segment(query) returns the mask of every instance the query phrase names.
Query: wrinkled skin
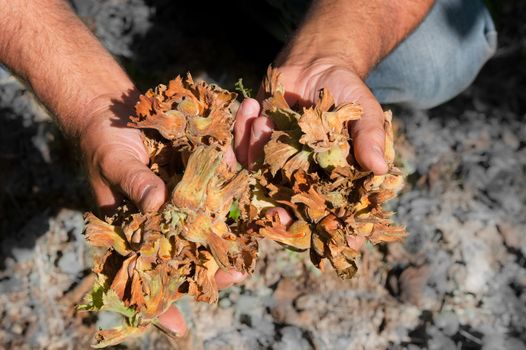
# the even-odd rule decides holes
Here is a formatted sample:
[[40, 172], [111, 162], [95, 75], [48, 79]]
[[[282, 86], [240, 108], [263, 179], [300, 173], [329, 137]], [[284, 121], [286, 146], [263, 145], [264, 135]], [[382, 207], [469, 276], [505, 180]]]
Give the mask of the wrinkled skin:
[[81, 136], [81, 146], [85, 158], [88, 176], [98, 204], [104, 211], [109, 211], [117, 205], [124, 195], [136, 203], [143, 212], [156, 211], [166, 201], [167, 195], [164, 182], [150, 171], [147, 166], [149, 158], [141, 138], [139, 130], [128, 128], [117, 124], [111, 120], [119, 119], [110, 111], [105, 111], [98, 117], [93, 117]]

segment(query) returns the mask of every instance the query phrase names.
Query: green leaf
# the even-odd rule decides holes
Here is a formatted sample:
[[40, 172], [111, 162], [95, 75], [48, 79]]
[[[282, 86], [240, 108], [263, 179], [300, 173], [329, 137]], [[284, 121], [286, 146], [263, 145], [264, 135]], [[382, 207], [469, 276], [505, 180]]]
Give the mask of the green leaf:
[[95, 284], [92, 290], [84, 299], [87, 304], [82, 304], [77, 306], [77, 310], [97, 311], [101, 309], [104, 304], [103, 300], [104, 292], [104, 287], [99, 284]]
[[92, 348], [104, 348], [109, 346], [113, 346], [121, 343], [130, 337], [135, 337], [144, 333], [148, 329], [146, 326], [142, 327], [131, 327], [124, 325], [111, 329], [103, 330], [99, 330], [96, 336], [96, 343], [91, 345]]
[[235, 220], [233, 221], [238, 221], [239, 218], [241, 213], [240, 210], [238, 200], [237, 202], [236, 200], [232, 202], [228, 216], [228, 218]]
[[134, 316], [136, 312], [133, 308], [126, 307], [123, 302], [114, 291], [110, 288], [103, 296], [103, 305], [101, 309], [105, 311], [110, 311], [118, 313], [126, 317], [130, 318]]
[[242, 94], [244, 97], [245, 98], [250, 98], [252, 94], [252, 89], [246, 88], [243, 83], [243, 79], [242, 78], [238, 78], [240, 79], [235, 83], [235, 90]]

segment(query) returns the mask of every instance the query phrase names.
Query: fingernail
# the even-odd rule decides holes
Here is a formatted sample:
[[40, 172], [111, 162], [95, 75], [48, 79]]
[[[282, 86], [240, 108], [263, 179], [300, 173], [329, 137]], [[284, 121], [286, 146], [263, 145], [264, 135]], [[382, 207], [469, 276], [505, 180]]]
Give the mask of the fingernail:
[[252, 128], [251, 135], [253, 140], [259, 140], [259, 139], [263, 133], [263, 132], [264, 131], [259, 128]]
[[388, 170], [388, 166], [386, 161], [385, 158], [384, 153], [381, 148], [377, 145], [375, 145], [372, 150], [375, 156], [376, 160], [375, 159], [376, 166], [372, 169], [376, 175], [381, 175], [385, 174]]
[[264, 138], [265, 143], [270, 138], [273, 126], [272, 121], [269, 119], [265, 117], [258, 117], [252, 126], [251, 134], [252, 138], [256, 141], [260, 141], [261, 140], [263, 136]]
[[185, 318], [182, 314], [176, 307], [172, 305], [165, 312], [158, 316], [156, 322], [155, 320], [153, 324], [168, 334], [174, 336], [178, 338], [185, 337], [188, 333], [188, 329], [186, 325]]
[[373, 148], [373, 152], [377, 158], [378, 158], [384, 161], [385, 163], [384, 153], [381, 148], [377, 145], [374, 145]]
[[250, 99], [246, 99], [241, 103], [240, 112], [241, 113], [245, 115], [256, 115], [257, 113], [257, 103], [255, 100], [248, 98]]
[[232, 270], [228, 272], [231, 276], [232, 280], [233, 283], [237, 283], [241, 282], [247, 278], [247, 274], [234, 270]]
[[150, 199], [150, 195], [155, 187], [153, 186], [148, 186], [143, 192], [139, 201], [139, 205], [141, 210], [144, 212], [148, 212], [152, 210], [152, 204]]

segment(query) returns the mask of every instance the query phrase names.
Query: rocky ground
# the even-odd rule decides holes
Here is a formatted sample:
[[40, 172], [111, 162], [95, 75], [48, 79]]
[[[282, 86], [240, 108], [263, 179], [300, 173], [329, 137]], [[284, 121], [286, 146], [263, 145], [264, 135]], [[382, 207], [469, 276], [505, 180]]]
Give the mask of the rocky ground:
[[[526, 28], [520, 19], [526, 15], [524, 4], [505, 2], [498, 14], [501, 39], [497, 56], [487, 65], [475, 83], [458, 98], [428, 112], [395, 109], [399, 130], [399, 157], [409, 175], [406, 188], [393, 206], [399, 221], [407, 226], [410, 235], [404, 243], [378, 247], [367, 246], [360, 262], [358, 278], [342, 282], [330, 270], [322, 273], [313, 268], [304, 254], [289, 251], [265, 241], [255, 275], [245, 283], [222, 292], [218, 305], [197, 304], [185, 299], [179, 303], [193, 330], [188, 337], [172, 344], [157, 331], [119, 348], [126, 349], [479, 349], [526, 349], [526, 106]], [[82, 236], [84, 211], [94, 207], [77, 158], [50, 118], [27, 89], [6, 71], [0, 73], [0, 349], [86, 349], [96, 326], [110, 326], [115, 320], [109, 315], [97, 316], [76, 312], [74, 308], [90, 285], [90, 255]], [[230, 88], [241, 75], [253, 87], [280, 45], [255, 26], [245, 14], [233, 12], [226, 18], [217, 19], [199, 9], [197, 5], [174, 6], [168, 1], [124, 0], [74, 0], [73, 5], [90, 28], [118, 58], [143, 89], [187, 70]], [[253, 45], [243, 39], [248, 32], [253, 36]]]

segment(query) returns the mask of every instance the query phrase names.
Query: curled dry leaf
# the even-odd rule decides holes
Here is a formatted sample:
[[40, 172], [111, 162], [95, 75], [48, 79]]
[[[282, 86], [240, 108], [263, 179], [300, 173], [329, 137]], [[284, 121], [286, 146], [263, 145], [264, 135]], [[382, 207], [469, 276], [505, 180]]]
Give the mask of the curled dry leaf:
[[[336, 106], [329, 92], [323, 89], [316, 105], [300, 110], [291, 108], [286, 101], [277, 70], [270, 69], [264, 84], [268, 96], [263, 103], [263, 114], [274, 121], [276, 128], [264, 150], [266, 155], [253, 172], [231, 169], [224, 160], [226, 152], [231, 151], [234, 118], [232, 104], [237, 96], [214, 85], [194, 82], [189, 74], [185, 79], [179, 77], [142, 95], [136, 106], [136, 116], [130, 117], [129, 127], [141, 129], [145, 146], [150, 156], [150, 169], [166, 183], [171, 195], [158, 212], [141, 213], [124, 203], [113, 215], [102, 220], [90, 213], [86, 213], [86, 238], [96, 253], [93, 270], [97, 276], [95, 286], [79, 309], [116, 312], [124, 316], [124, 323], [120, 328], [98, 331], [94, 347], [102, 347], [118, 344], [128, 337], [141, 334], [158, 321], [157, 317], [183, 295], [190, 294], [196, 301], [217, 302], [218, 292], [214, 276], [218, 269], [233, 269], [250, 275], [254, 269], [258, 248], [257, 239], [265, 237], [297, 250], [309, 250], [313, 263], [319, 268], [327, 259], [341, 278], [351, 278], [357, 270], [355, 261], [364, 242], [378, 243], [395, 241], [404, 237], [405, 229], [391, 225], [388, 213], [383, 211], [382, 204], [396, 195], [403, 185], [402, 173], [393, 166], [394, 155], [391, 114], [385, 113], [386, 143], [386, 157], [390, 168], [388, 175], [378, 176], [360, 170], [353, 157], [348, 128], [349, 121], [360, 119], [362, 108], [352, 103]], [[267, 208], [282, 206], [296, 217], [290, 225], [283, 224], [277, 215], [265, 216]]]
[[[184, 294], [189, 294], [199, 301], [217, 302], [218, 292], [214, 277], [218, 269], [235, 269], [246, 274], [253, 272], [257, 250], [256, 236], [249, 234], [247, 229], [249, 202], [249, 176], [246, 170], [233, 170], [224, 163], [224, 156], [232, 142], [232, 129], [234, 118], [229, 108], [237, 95], [212, 85], [196, 83], [189, 76], [185, 79], [178, 77], [167, 85], [161, 85], [142, 96], [136, 106], [136, 116], [130, 118], [129, 126], [143, 130], [143, 139], [150, 156], [150, 168], [164, 180], [171, 191], [171, 196], [158, 212], [144, 214], [130, 209], [125, 205], [121, 206], [112, 217], [102, 220], [90, 213], [86, 214], [86, 238], [91, 245], [98, 248], [94, 270], [97, 275], [96, 285], [80, 308], [93, 311], [108, 310], [118, 312], [125, 318], [124, 325], [118, 329], [98, 331], [95, 346], [100, 347], [119, 343], [129, 336], [140, 334], [157, 322], [156, 318]], [[229, 217], [233, 205], [238, 210], [236, 220]]]
[[[356, 271], [355, 259], [359, 254], [360, 247], [367, 241], [374, 244], [399, 240], [406, 236], [404, 228], [392, 225], [389, 213], [384, 211], [382, 205], [397, 194], [403, 186], [403, 175], [393, 164], [394, 156], [393, 135], [390, 111], [384, 114], [386, 135], [385, 158], [389, 166], [388, 174], [380, 176], [362, 171], [352, 155], [352, 143], [349, 136], [349, 122], [360, 118], [363, 112], [360, 106], [350, 103], [336, 106], [329, 91], [321, 89], [318, 102], [314, 106], [298, 111], [289, 106], [284, 99], [284, 89], [279, 83], [279, 72], [270, 69], [264, 85], [268, 97], [263, 103], [263, 114], [272, 119], [276, 127], [272, 133], [270, 141], [264, 148], [265, 156], [255, 176], [261, 186], [257, 195], [266, 199], [265, 203], [278, 203], [286, 207], [296, 216], [296, 220], [286, 230], [278, 220], [259, 220], [260, 234], [296, 249], [309, 249], [313, 263], [318, 266], [325, 260], [329, 261], [341, 278], [351, 278]], [[305, 240], [297, 238], [297, 223], [310, 237], [310, 244], [305, 244]], [[293, 191], [275, 191], [279, 188], [287, 188]]]

